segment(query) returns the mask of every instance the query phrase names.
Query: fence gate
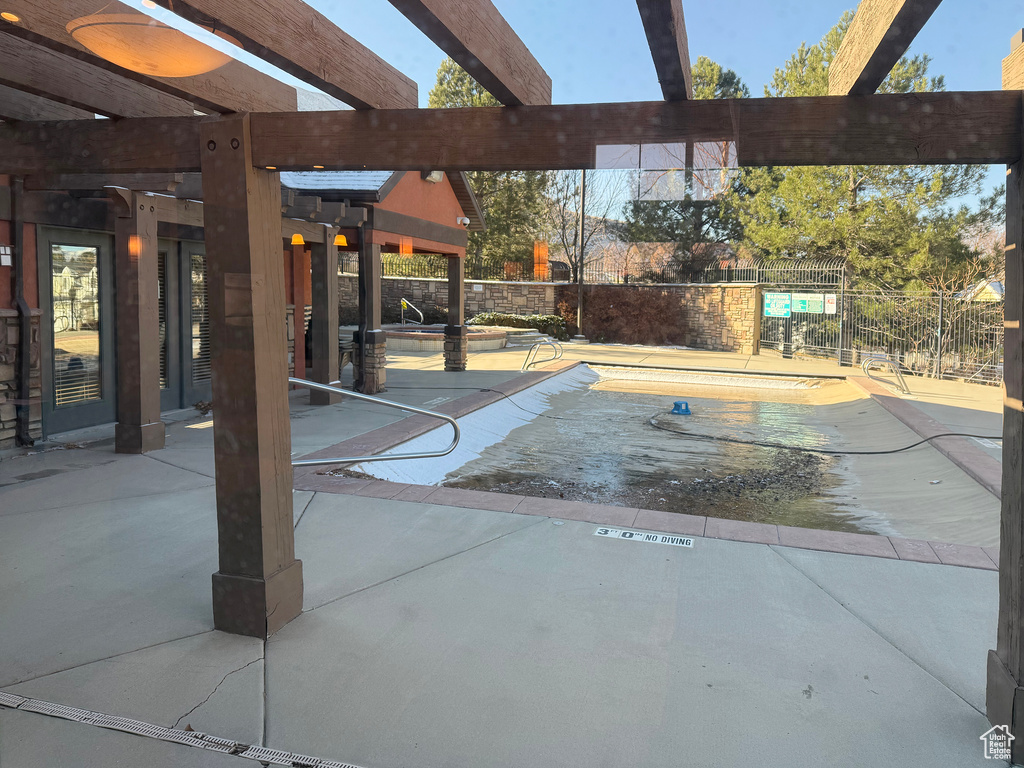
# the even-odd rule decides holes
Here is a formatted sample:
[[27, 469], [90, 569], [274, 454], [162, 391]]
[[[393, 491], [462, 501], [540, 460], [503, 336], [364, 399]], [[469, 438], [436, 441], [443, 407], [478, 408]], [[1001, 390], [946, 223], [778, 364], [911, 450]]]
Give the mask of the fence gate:
[[780, 350], [785, 356], [796, 354], [835, 359], [845, 365], [859, 365], [867, 356], [884, 355], [899, 363], [905, 372], [925, 376], [998, 384], [1003, 378], [1003, 300], [994, 291], [972, 289], [946, 293], [848, 290], [841, 284], [814, 288], [768, 285], [763, 290], [761, 348]]

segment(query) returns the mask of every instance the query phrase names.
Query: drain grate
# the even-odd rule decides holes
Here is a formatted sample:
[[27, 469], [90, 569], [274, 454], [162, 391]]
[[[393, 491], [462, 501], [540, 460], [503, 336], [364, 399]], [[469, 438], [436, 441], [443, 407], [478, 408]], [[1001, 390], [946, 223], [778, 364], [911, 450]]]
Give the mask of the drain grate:
[[128, 718], [99, 713], [51, 702], [23, 697], [12, 693], [0, 691], [0, 707], [35, 713], [131, 734], [221, 753], [230, 754], [256, 761], [264, 765], [276, 764], [298, 768], [358, 768], [352, 765], [273, 749], [257, 745], [249, 745], [195, 731], [182, 731]]

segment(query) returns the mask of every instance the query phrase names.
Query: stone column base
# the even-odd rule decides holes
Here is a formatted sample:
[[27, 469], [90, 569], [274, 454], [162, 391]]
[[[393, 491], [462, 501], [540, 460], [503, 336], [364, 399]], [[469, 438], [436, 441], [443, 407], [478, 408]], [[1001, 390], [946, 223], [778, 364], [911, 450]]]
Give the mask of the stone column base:
[[225, 632], [265, 639], [301, 613], [303, 601], [302, 561], [294, 560], [291, 564], [265, 579], [231, 574], [216, 573], [212, 576], [214, 620], [215, 628]]
[[467, 370], [468, 352], [468, 327], [463, 325], [454, 326], [449, 325], [445, 327], [444, 349], [445, 371], [463, 371]]
[[115, 453], [131, 454], [144, 453], [165, 448], [165, 426], [161, 421], [142, 425], [134, 425], [118, 423], [115, 426]]
[[[353, 360], [354, 381], [359, 391], [365, 394], [376, 394], [386, 391], [386, 334], [382, 331], [367, 331], [364, 339], [357, 338], [358, 334], [354, 335]], [[363, 362], [363, 351], [359, 346], [365, 343], [365, 371], [360, 367]]]

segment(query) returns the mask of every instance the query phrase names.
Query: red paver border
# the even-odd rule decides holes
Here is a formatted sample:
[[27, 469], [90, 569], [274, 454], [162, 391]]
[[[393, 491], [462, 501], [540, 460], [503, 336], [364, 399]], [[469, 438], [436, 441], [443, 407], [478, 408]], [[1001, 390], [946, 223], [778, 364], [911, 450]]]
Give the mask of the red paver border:
[[296, 484], [296, 489], [339, 494], [548, 517], [604, 525], [610, 525], [690, 536], [856, 555], [998, 571], [998, 549], [994, 548], [855, 533], [802, 528], [564, 500], [552, 498], [521, 496], [474, 490], [422, 485], [406, 485], [385, 481], [311, 474]]
[[[937, 450], [997, 498], [1001, 498], [1002, 464], [966, 438], [949, 437], [929, 443]], [[895, 396], [876, 382], [866, 377], [850, 376], [848, 382], [862, 391], [900, 421], [924, 439], [938, 434], [950, 432], [950, 428], [927, 415], [911, 402]]]

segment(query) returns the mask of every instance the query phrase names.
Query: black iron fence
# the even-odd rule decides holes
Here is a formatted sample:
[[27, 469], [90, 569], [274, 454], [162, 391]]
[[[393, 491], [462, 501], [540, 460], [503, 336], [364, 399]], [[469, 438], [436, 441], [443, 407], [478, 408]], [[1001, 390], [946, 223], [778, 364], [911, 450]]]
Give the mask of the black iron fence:
[[937, 378], [958, 379], [984, 383], [999, 383], [1003, 378], [1003, 301], [966, 298], [962, 293], [909, 293], [878, 291], [849, 291], [834, 293], [804, 294], [782, 290], [765, 292], [765, 312], [784, 312], [785, 296], [789, 295], [790, 317], [762, 317], [761, 347], [789, 353], [832, 358], [846, 364], [858, 365], [868, 356], [884, 355], [900, 364], [904, 372]]
[[[625, 265], [606, 262], [585, 264], [583, 272], [584, 282], [590, 284], [620, 284], [649, 283], [653, 284], [692, 283], [704, 284], [740, 282], [795, 286], [838, 286], [842, 284], [845, 266], [842, 260], [820, 261], [743, 259], [734, 264], [715, 264], [693, 268], [685, 265], [671, 265], [658, 268]], [[488, 262], [470, 256], [466, 261], [466, 278], [471, 280], [575, 282], [576, 274], [569, 264], [553, 259], [542, 268], [526, 262]], [[447, 279], [447, 257], [416, 254], [408, 255], [384, 253], [382, 257], [383, 276], [431, 279]], [[357, 254], [344, 251], [341, 255], [341, 271], [354, 274], [358, 272]]]

